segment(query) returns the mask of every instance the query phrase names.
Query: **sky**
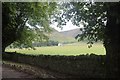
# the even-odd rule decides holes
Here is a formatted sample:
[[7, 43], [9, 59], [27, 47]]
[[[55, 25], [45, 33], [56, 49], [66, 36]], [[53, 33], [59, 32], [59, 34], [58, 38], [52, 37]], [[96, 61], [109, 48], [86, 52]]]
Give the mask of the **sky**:
[[67, 22], [68, 23], [64, 26], [62, 26], [63, 28], [62, 29], [58, 27], [57, 28], [57, 23], [50, 25], [50, 26], [60, 32], [71, 30], [76, 29], [83, 27], [83, 25], [80, 25], [80, 27], [73, 25], [71, 21]]
[[[57, 23], [55, 23], [49, 26], [51, 27], [58, 31], [59, 32], [67, 31], [75, 29], [82, 28], [83, 26], [84, 25], [80, 25], [80, 27], [73, 25], [71, 21], [70, 21], [65, 24], [67, 25], [62, 26], [62, 29], [58, 27], [57, 28]], [[26, 25], [32, 28], [32, 26], [30, 26], [27, 22]]]

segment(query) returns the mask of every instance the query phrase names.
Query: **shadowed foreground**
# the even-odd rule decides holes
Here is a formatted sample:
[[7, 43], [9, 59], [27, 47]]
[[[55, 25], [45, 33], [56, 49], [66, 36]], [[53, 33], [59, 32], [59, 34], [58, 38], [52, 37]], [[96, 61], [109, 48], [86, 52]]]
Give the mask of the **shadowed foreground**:
[[34, 78], [32, 75], [22, 72], [16, 70], [11, 68], [4, 65], [2, 67], [2, 78]]
[[[24, 64], [29, 64], [29, 65], [37, 67], [34, 71], [32, 71], [34, 74], [39, 73], [42, 77], [47, 78], [52, 78], [50, 77], [54, 78], [53, 77], [55, 78], [60, 77], [58, 78], [64, 77], [68, 77], [68, 76], [72, 77], [87, 78], [104, 78], [105, 76], [105, 66], [104, 64], [105, 60], [105, 56], [100, 55], [98, 56], [93, 54], [89, 55], [73, 56], [59, 56], [41, 55], [38, 56], [28, 55], [13, 53], [6, 53], [3, 55], [3, 59], [9, 61], [11, 61]], [[60, 73], [60, 75], [55, 75], [58, 73]], [[32, 69], [30, 68], [29, 68], [30, 71]], [[41, 69], [40, 70], [40, 71], [37, 70]], [[21, 68], [23, 68], [22, 66]], [[28, 69], [28, 67], [26, 68]], [[14, 68], [14, 65], [13, 66]], [[52, 72], [54, 73], [51, 73]], [[63, 75], [64, 74], [66, 75]]]

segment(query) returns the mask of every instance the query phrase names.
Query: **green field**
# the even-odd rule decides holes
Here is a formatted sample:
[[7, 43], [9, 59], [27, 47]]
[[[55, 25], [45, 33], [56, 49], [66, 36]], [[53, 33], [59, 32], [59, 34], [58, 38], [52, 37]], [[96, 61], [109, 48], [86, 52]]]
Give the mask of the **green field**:
[[76, 56], [74, 55], [90, 54], [93, 53], [97, 55], [105, 55], [105, 50], [102, 44], [101, 43], [97, 43], [92, 46], [94, 47], [88, 48], [87, 44], [83, 43], [79, 44], [80, 43], [76, 44], [78, 43], [70, 45], [57, 46], [43, 47], [36, 47], [35, 46], [36, 50], [29, 49], [31, 50], [25, 49], [16, 49], [18, 48], [14, 49], [6, 49], [7, 52], [15, 52], [16, 50], [17, 53], [21, 53], [31, 55], [41, 55], [39, 54], [48, 55], [66, 55], [67, 56], [72, 55]]

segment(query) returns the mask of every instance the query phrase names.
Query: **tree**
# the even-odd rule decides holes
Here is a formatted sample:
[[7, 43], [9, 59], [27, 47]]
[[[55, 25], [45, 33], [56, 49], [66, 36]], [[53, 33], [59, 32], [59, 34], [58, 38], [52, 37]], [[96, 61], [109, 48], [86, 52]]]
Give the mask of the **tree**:
[[54, 16], [55, 17], [53, 21], [53, 22], [56, 21], [58, 22], [58, 26], [65, 25], [67, 21], [71, 20], [74, 25], [80, 26], [80, 24], [83, 24], [84, 26], [85, 27], [80, 29], [82, 33], [83, 34], [78, 34], [75, 39], [82, 40], [85, 38], [87, 38], [89, 40], [88, 42], [90, 45], [100, 40], [101, 42], [102, 40], [106, 50], [106, 64], [107, 76], [105, 77], [118, 78], [119, 76], [120, 65], [119, 67], [118, 62], [120, 59], [120, 34], [119, 36], [120, 28], [119, 30], [120, 24], [120, 2], [108, 3], [104, 2], [106, 3], [100, 2], [102, 3], [90, 3], [72, 2], [68, 2], [70, 3], [65, 3], [59, 4], [59, 8], [61, 9], [61, 12], [57, 12]]
[[[55, 9], [55, 7], [56, 3], [40, 2], [39, 3], [33, 2], [8, 2], [10, 3], [3, 2], [2, 5], [2, 51], [4, 52], [6, 47], [12, 43], [14, 43], [18, 45], [22, 45], [20, 44], [26, 45], [26, 47], [32, 47], [32, 42], [37, 40], [38, 41], [45, 40], [49, 38], [43, 33], [46, 32], [50, 32], [49, 25], [50, 21], [48, 20], [50, 20], [50, 16], [53, 12]], [[28, 25], [34, 26], [32, 28], [26, 25], [26, 24], [30, 24]]]

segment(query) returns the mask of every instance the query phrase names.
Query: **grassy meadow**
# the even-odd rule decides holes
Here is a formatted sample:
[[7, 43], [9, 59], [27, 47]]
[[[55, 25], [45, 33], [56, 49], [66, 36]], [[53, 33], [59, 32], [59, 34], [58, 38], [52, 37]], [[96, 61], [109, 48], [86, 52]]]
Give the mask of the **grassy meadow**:
[[17, 49], [19, 48], [11, 49], [6, 49], [7, 52], [13, 52], [17, 51], [15, 52], [29, 55], [41, 55], [39, 54], [48, 55], [67, 55], [65, 56], [74, 55], [72, 56], [81, 55], [85, 54], [83, 55], [94, 53], [92, 54], [101, 55], [105, 55], [105, 50], [102, 44], [101, 43], [97, 43], [93, 44], [94, 45], [90, 48], [89, 49], [86, 43], [73, 43], [75, 44], [70, 44], [59, 46], [55, 46], [41, 47], [36, 47], [35, 46], [36, 50], [29, 49], [31, 50], [27, 49]]

